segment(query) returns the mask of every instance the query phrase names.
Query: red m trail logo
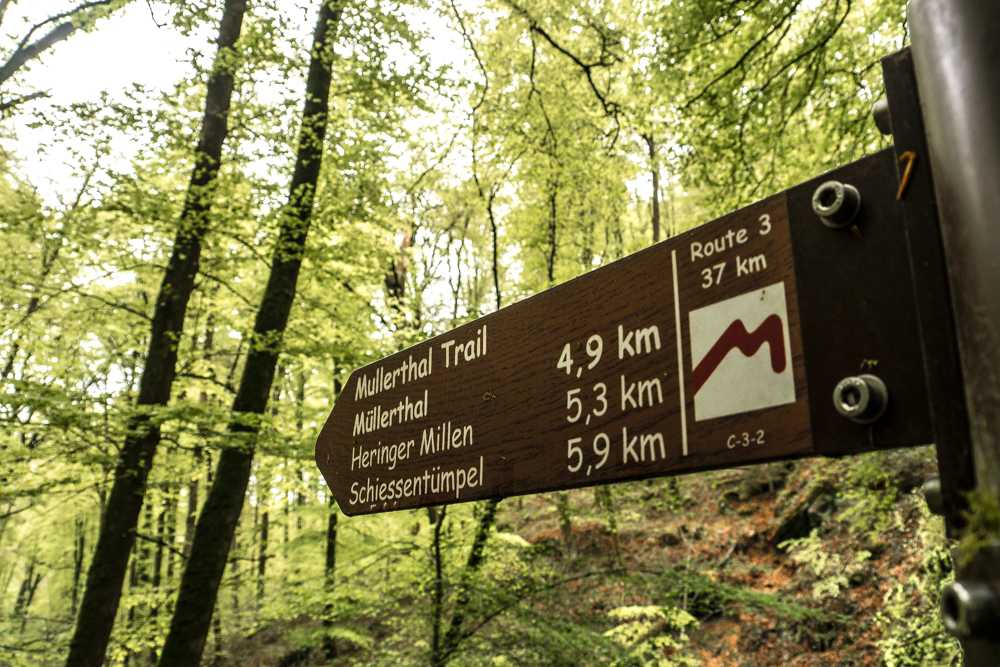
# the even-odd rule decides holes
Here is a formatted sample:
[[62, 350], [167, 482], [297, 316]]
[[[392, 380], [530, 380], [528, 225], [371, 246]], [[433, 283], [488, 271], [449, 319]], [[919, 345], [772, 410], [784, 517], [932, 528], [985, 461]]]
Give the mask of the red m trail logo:
[[795, 391], [792, 370], [784, 284], [780, 282], [689, 312], [692, 366], [690, 386], [694, 396], [696, 422], [795, 402]]

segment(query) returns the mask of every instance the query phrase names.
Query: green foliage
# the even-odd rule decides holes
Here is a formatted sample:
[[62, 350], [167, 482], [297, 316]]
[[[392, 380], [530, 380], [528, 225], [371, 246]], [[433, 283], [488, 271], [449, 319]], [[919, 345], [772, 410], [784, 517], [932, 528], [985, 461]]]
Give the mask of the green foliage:
[[604, 633], [628, 650], [627, 656], [618, 660], [613, 664], [625, 667], [643, 667], [647, 666], [668, 667], [700, 664], [692, 657], [684, 655], [683, 650], [688, 638], [687, 632], [697, 627], [697, 620], [690, 614], [682, 609], [656, 606], [631, 606], [614, 608], [607, 614], [617, 625]]
[[740, 609], [754, 609], [786, 621], [824, 625], [845, 623], [847, 619], [841, 615], [794, 602], [782, 595], [767, 593], [715, 580], [702, 574], [674, 568], [657, 579], [662, 598], [687, 610], [696, 618], [701, 620]]
[[890, 527], [899, 525], [900, 518], [895, 511], [895, 505], [899, 497], [901, 476], [899, 472], [899, 463], [906, 465], [905, 460], [900, 462], [900, 454], [877, 452], [858, 459], [857, 463], [848, 467], [846, 482], [839, 494], [844, 509], [839, 512], [837, 519], [847, 524], [853, 532], [874, 538], [885, 533]]
[[1000, 542], [1000, 500], [987, 490], [980, 490], [970, 494], [968, 501], [969, 505], [966, 515], [967, 525], [963, 531], [962, 538], [958, 546], [958, 558], [963, 565], [972, 561], [981, 548], [988, 546], [994, 546]]
[[808, 569], [813, 580], [812, 587], [812, 596], [816, 599], [836, 597], [846, 588], [863, 575], [869, 566], [870, 552], [863, 550], [856, 552], [850, 560], [845, 560], [835, 553], [831, 552], [820, 537], [818, 530], [814, 529], [808, 537], [787, 540], [779, 544], [779, 548], [786, 550], [791, 556], [794, 562], [804, 566]]
[[918, 493], [912, 493], [911, 504], [917, 508], [919, 522], [913, 547], [921, 556], [918, 570], [892, 586], [886, 593], [883, 608], [876, 617], [876, 625], [882, 636], [877, 642], [886, 667], [905, 667], [929, 665], [961, 665], [961, 655], [958, 642], [945, 631], [940, 616], [940, 595], [942, 587], [954, 579], [953, 567], [948, 544], [944, 536], [943, 521], [929, 512], [923, 499]]

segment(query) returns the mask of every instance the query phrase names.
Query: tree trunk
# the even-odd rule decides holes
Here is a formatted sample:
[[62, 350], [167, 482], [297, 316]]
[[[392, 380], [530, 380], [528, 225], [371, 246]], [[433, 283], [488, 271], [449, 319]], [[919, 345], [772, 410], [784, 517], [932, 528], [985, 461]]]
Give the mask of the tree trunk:
[[174, 575], [175, 554], [177, 514], [180, 500], [178, 491], [176, 486], [170, 485], [167, 492], [165, 512], [165, 524], [164, 539], [166, 544], [170, 547], [166, 552], [166, 562], [165, 575], [168, 585], [173, 581]]
[[555, 282], [555, 275], [558, 245], [558, 240], [557, 235], [558, 229], [557, 206], [559, 185], [558, 180], [553, 180], [550, 184], [548, 199], [549, 214], [548, 225], [548, 250], [546, 258], [547, 280], [550, 288]]
[[[134, 593], [138, 585], [138, 558], [132, 558], [129, 567], [129, 573], [127, 595]], [[130, 634], [134, 626], [135, 606], [129, 606], [125, 615], [126, 633]], [[129, 666], [133, 652], [130, 644], [126, 644], [124, 651], [124, 657], [123, 662], [125, 667]]]
[[197, 665], [201, 658], [227, 555], [241, 511], [253, 461], [253, 445], [259, 426], [249, 417], [265, 413], [275, 374], [281, 337], [285, 331], [294, 299], [320, 171], [327, 124], [334, 38], [341, 13], [340, 2], [324, 1], [321, 6], [312, 46], [295, 168], [268, 279], [256, 317], [253, 336], [232, 408], [234, 415], [227, 430], [243, 445], [222, 450], [216, 474], [197, 524], [190, 558], [184, 570], [176, 607], [160, 661], [162, 667]]
[[75, 615], [79, 601], [79, 592], [83, 569], [83, 564], [85, 552], [85, 530], [86, 524], [82, 518], [77, 518], [75, 522], [74, 554], [73, 565], [73, 575], [71, 597], [71, 613]]
[[446, 514], [447, 506], [442, 506], [439, 511], [435, 512], [432, 548], [432, 554], [435, 576], [434, 581], [432, 607], [432, 624], [431, 665], [441, 664], [445, 661], [441, 639], [441, 629], [443, 618], [444, 588], [443, 563], [441, 548], [441, 532]]
[[652, 242], [655, 243], [659, 242], [661, 238], [661, 230], [659, 168], [659, 164], [655, 139], [651, 133], [642, 135], [647, 145], [652, 183]]
[[331, 494], [328, 498], [328, 505], [329, 511], [326, 532], [325, 569], [325, 585], [327, 593], [332, 593], [335, 585], [337, 532], [339, 510], [335, 499]]
[[[199, 501], [199, 473], [195, 472], [192, 476], [188, 483], [187, 504], [185, 516], [185, 530], [182, 551], [186, 560], [190, 555], [191, 543], [193, 539]], [[200, 466], [203, 454], [200, 449], [195, 451], [196, 470]]]
[[13, 616], [20, 619], [20, 630], [23, 635], [27, 622], [27, 612], [33, 601], [34, 596], [38, 586], [43, 576], [40, 572], [36, 573], [36, 560], [33, 556], [29, 561], [25, 572], [25, 576], [19, 589], [14, 608]]
[[261, 509], [257, 562], [256, 601], [258, 610], [261, 608], [265, 594], [265, 588], [269, 540], [270, 517], [266, 497], [268, 490], [265, 486], [263, 489], [258, 488], [258, 503]]
[[67, 667], [91, 667], [102, 664], [118, 607], [130, 553], [135, 541], [135, 530], [142, 504], [149, 472], [160, 437], [160, 429], [145, 406], [162, 406], [168, 403], [176, 372], [177, 348], [200, 260], [201, 242], [208, 225], [207, 215], [213, 197], [223, 144], [228, 132], [228, 118], [234, 82], [230, 53], [241, 32], [247, 0], [226, 0], [217, 42], [218, 51], [208, 83], [201, 132], [193, 169], [172, 250], [156, 302], [145, 365], [140, 382], [138, 408], [129, 419], [125, 440], [116, 466], [115, 477], [93, 559], [88, 572], [87, 583], [66, 663]]
[[[35, 40], [30, 41], [31, 33], [23, 37], [23, 41], [0, 67], [0, 86], [4, 85], [20, 70], [54, 46], [70, 37], [79, 27], [95, 17], [106, 6], [113, 5], [113, 0], [92, 0], [82, 3], [75, 8], [51, 17], [45, 23], [55, 23], [54, 27]], [[7, 4], [3, 2], [3, 9], [6, 10]], [[45, 25], [39, 22], [38, 27]]]
[[[331, 494], [328, 498], [329, 511], [326, 532], [326, 543], [324, 577], [327, 600], [323, 622], [324, 628], [329, 628], [333, 625], [330, 617], [333, 607], [332, 597], [335, 589], [336, 564], [337, 556], [337, 530], [339, 510], [335, 499]], [[328, 660], [337, 657], [336, 641], [329, 634], [324, 641], [324, 649]]]
[[466, 610], [471, 600], [470, 593], [471, 584], [470, 580], [480, 568], [484, 559], [486, 545], [495, 521], [499, 500], [489, 500], [484, 503], [475, 535], [457, 592], [454, 607], [448, 629], [441, 643], [439, 653], [433, 657], [432, 663], [433, 667], [441, 667], [446, 664], [461, 642]]
[[[159, 637], [157, 618], [159, 614], [159, 608], [160, 590], [164, 565], [166, 537], [166, 517], [173, 502], [168, 492], [161, 500], [159, 511], [156, 515], [156, 542], [153, 557], [152, 568], [149, 615], [152, 627], [156, 637]], [[149, 660], [150, 664], [155, 664], [157, 654], [155, 646], [150, 651]]]
[[241, 608], [240, 603], [240, 593], [241, 581], [240, 560], [239, 555], [240, 545], [239, 522], [234, 533], [231, 547], [228, 556], [231, 578], [231, 600], [232, 610], [234, 618], [238, 617]]

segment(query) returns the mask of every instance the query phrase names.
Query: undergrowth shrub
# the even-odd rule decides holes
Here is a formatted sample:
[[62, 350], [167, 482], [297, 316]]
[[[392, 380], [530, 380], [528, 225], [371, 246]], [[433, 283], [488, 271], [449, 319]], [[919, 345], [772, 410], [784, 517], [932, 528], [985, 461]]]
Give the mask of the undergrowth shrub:
[[618, 624], [603, 633], [627, 650], [627, 655], [614, 662], [615, 667], [676, 667], [700, 664], [695, 658], [683, 652], [688, 640], [687, 630], [697, 627], [698, 622], [692, 615], [680, 608], [651, 605], [647, 606], [625, 606], [612, 609], [607, 615]]
[[812, 586], [812, 596], [816, 599], [830, 598], [839, 596], [841, 591], [858, 582], [867, 569], [871, 553], [865, 550], [856, 551], [852, 558], [846, 559], [829, 549], [820, 536], [818, 530], [813, 529], [807, 537], [787, 540], [779, 544], [779, 548], [786, 550], [794, 562], [804, 566], [808, 570]]
[[890, 588], [885, 597], [883, 608], [876, 616], [875, 624], [881, 635], [877, 643], [886, 667], [914, 667], [928, 665], [942, 666], [962, 664], [959, 643], [945, 631], [939, 614], [941, 589], [954, 578], [952, 563], [941, 517], [930, 515], [922, 496], [914, 491], [909, 500], [916, 508], [919, 514], [914, 543], [907, 548], [923, 554], [918, 571]]

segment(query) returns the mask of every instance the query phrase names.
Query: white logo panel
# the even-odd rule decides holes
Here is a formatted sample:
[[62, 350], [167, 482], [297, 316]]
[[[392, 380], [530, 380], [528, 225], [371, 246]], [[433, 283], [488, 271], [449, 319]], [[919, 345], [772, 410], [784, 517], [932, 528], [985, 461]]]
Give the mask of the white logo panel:
[[689, 312], [690, 346], [693, 372], [691, 386], [694, 394], [695, 422], [796, 402], [784, 282], [774, 284]]

